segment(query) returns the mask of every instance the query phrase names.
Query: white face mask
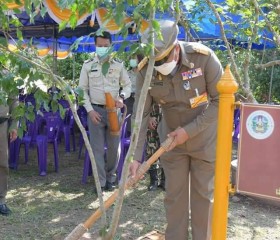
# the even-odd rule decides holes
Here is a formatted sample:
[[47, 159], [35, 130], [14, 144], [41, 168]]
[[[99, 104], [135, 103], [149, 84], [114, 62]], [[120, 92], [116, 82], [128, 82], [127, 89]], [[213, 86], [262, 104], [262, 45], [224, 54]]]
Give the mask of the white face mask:
[[171, 73], [174, 69], [176, 67], [177, 63], [175, 60], [172, 61], [168, 63], [165, 63], [159, 66], [154, 66], [155, 70], [159, 72], [163, 75], [167, 75]]
[[96, 53], [99, 57], [103, 57], [106, 56], [110, 49], [110, 47], [96, 47]]
[[130, 59], [130, 63], [129, 61], [131, 67], [133, 68], [137, 67], [138, 64], [136, 59]]

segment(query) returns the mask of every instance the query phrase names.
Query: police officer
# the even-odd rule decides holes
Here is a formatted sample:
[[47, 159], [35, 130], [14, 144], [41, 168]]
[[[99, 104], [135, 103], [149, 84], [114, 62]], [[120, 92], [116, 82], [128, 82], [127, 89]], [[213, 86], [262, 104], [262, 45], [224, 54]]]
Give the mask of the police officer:
[[[106, 108], [105, 92], [110, 92], [115, 101], [115, 106], [119, 109], [123, 107], [123, 100], [130, 96], [131, 88], [131, 83], [128, 75], [122, 63], [116, 61], [109, 55], [112, 45], [112, 41], [110, 33], [104, 32], [100, 35], [95, 35], [96, 55], [91, 59], [85, 62], [83, 65], [80, 76], [79, 85], [84, 91], [84, 106], [88, 113], [88, 125], [90, 136], [90, 141], [94, 156], [96, 161], [97, 169], [102, 191], [106, 190], [111, 191], [114, 187], [114, 183], [116, 179], [116, 171], [118, 160], [118, 156], [119, 136], [113, 135], [110, 132]], [[108, 70], [104, 72], [105, 64], [109, 64]], [[104, 146], [107, 146], [106, 155], [104, 153]], [[119, 92], [121, 87], [123, 89]]]
[[[166, 195], [164, 200], [167, 219], [167, 226], [165, 234], [165, 240], [184, 240], [188, 238], [189, 213], [189, 205], [191, 209], [192, 240], [211, 240], [211, 226], [214, 180], [215, 151], [218, 104], [218, 94], [216, 86], [223, 72], [222, 66], [213, 51], [200, 43], [190, 43], [177, 40], [178, 26], [173, 22], [166, 19], [160, 22], [163, 40], [155, 39], [155, 54], [156, 60], [150, 88], [145, 104], [142, 125], [140, 130], [139, 141], [135, 154], [135, 159], [130, 166], [130, 174], [134, 176], [140, 163], [142, 147], [145, 140], [144, 131], [153, 100], [161, 104], [163, 115], [159, 131], [161, 142], [169, 135], [175, 138], [167, 152], [161, 156], [161, 163], [163, 167], [166, 179]], [[147, 69], [147, 65], [138, 73], [135, 100], [137, 105]], [[147, 44], [149, 37], [149, 31], [143, 33], [141, 40]]]
[[[8, 175], [9, 171], [8, 162], [8, 141], [12, 142], [13, 141], [17, 138], [17, 125], [15, 121], [11, 122], [10, 129], [9, 126], [9, 121], [10, 115], [12, 111], [18, 104], [18, 100], [16, 99], [10, 99], [9, 98], [8, 103], [4, 103], [0, 105], [0, 136], [1, 140], [0, 149], [0, 214], [3, 215], [8, 215], [12, 212], [11, 211], [6, 204], [6, 198], [8, 187]], [[9, 134], [9, 138], [8, 140], [8, 136]]]

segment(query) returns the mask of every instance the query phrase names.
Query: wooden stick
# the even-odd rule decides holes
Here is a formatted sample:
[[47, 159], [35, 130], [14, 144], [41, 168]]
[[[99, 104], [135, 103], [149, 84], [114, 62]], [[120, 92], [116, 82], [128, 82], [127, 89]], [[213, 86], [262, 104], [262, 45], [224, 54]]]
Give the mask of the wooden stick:
[[[133, 178], [128, 178], [125, 184], [125, 190], [135, 185], [148, 170], [153, 163], [165, 152], [166, 152], [169, 147], [173, 141], [175, 139], [168, 137], [161, 145], [161, 146], [148, 160], [141, 164], [141, 165], [138, 169], [135, 177]], [[66, 240], [76, 240], [80, 238], [86, 232], [87, 232], [90, 227], [101, 217], [102, 213], [100, 208], [98, 208], [85, 222], [78, 225], [65, 239]], [[116, 189], [109, 198], [105, 201], [104, 206], [106, 210], [113, 204], [116, 199], [118, 195], [119, 190], [117, 189]]]

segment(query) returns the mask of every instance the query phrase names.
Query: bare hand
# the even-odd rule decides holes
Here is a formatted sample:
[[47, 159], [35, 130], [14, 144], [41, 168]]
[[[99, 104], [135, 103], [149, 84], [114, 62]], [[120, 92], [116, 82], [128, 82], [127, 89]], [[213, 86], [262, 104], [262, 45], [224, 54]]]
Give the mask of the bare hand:
[[10, 131], [10, 142], [12, 142], [16, 140], [17, 136], [17, 131], [18, 130], [14, 129]]
[[93, 110], [88, 113], [91, 120], [94, 124], [98, 124], [101, 120], [101, 115], [97, 112]]
[[[137, 171], [141, 164], [141, 163], [135, 160], [131, 163], [130, 162], [129, 169], [129, 177], [133, 178], [137, 177], [136, 176]], [[143, 177], [144, 176], [140, 177], [143, 178]]]
[[188, 139], [189, 138], [187, 133], [184, 129], [180, 127], [181, 128], [179, 128], [174, 131], [169, 133], [168, 136], [169, 137], [174, 137], [174, 140], [173, 141], [168, 148], [167, 151], [169, 151], [176, 147], [178, 145], [185, 143]]
[[124, 104], [123, 103], [123, 99], [122, 98], [118, 98], [115, 102], [115, 107], [118, 108], [123, 108]]
[[149, 122], [148, 127], [153, 130], [155, 130], [157, 127], [157, 121], [155, 117], [151, 117], [149, 120]]

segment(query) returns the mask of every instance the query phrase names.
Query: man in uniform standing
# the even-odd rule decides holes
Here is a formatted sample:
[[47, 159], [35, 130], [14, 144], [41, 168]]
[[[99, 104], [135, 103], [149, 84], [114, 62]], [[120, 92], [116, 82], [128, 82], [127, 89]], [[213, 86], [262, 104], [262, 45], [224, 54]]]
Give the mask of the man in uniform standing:
[[[163, 116], [159, 131], [161, 142], [165, 140], [167, 136], [173, 136], [174, 140], [167, 152], [160, 157], [166, 179], [166, 195], [164, 200], [167, 220], [167, 226], [165, 236], [165, 240], [188, 240], [189, 212], [189, 205], [191, 209], [192, 240], [211, 240], [211, 226], [214, 180], [214, 175], [216, 136], [218, 112], [218, 94], [216, 86], [223, 72], [220, 62], [212, 50], [202, 44], [177, 41], [178, 27], [173, 21], [165, 20], [160, 21], [163, 40], [155, 39], [155, 54], [156, 60], [150, 88], [144, 108], [143, 120], [140, 130], [139, 140], [134, 159], [130, 166], [130, 172], [133, 177], [140, 164], [142, 149], [145, 139], [146, 122], [151, 110], [151, 105], [153, 101], [161, 104]], [[147, 65], [138, 73], [135, 100], [137, 105], [147, 69]], [[149, 33], [145, 32], [141, 39], [143, 43], [148, 43]]]
[[[14, 120], [12, 122], [9, 129], [9, 123], [10, 115], [12, 111], [18, 104], [18, 100], [16, 99], [8, 99], [7, 103], [2, 103], [0, 106], [0, 136], [1, 140], [0, 149], [0, 214], [3, 215], [8, 215], [12, 212], [11, 211], [6, 204], [6, 197], [8, 189], [8, 176], [9, 172], [8, 159], [8, 154], [9, 150], [8, 141], [12, 142], [12, 141], [16, 140], [17, 136], [17, 124]], [[8, 137], [9, 134], [9, 139]]]
[[[88, 113], [88, 125], [90, 136], [90, 141], [94, 156], [96, 161], [97, 169], [102, 190], [112, 191], [114, 188], [114, 183], [116, 179], [116, 171], [118, 160], [118, 156], [119, 136], [110, 134], [110, 127], [107, 115], [105, 93], [107, 92], [111, 94], [115, 101], [115, 107], [119, 109], [123, 107], [123, 100], [130, 96], [131, 88], [131, 83], [126, 70], [122, 63], [118, 62], [111, 58], [109, 53], [112, 46], [112, 41], [110, 33], [104, 31], [101, 35], [95, 35], [96, 56], [84, 63], [81, 71], [79, 85], [84, 91], [84, 106]], [[106, 156], [104, 152], [104, 146], [107, 146]], [[108, 70], [104, 72], [106, 65], [108, 66]], [[118, 114], [120, 114], [120, 110], [118, 110]], [[121, 87], [123, 88], [119, 93]]]
[[[161, 106], [158, 104], [152, 104], [152, 108], [149, 121], [146, 139], [146, 151], [145, 153], [146, 157], [145, 159], [147, 160], [159, 149], [160, 145], [160, 141], [158, 131], [158, 126], [160, 122], [162, 117], [162, 113]], [[149, 170], [150, 179], [150, 183], [148, 187], [149, 192], [150, 191], [154, 191], [158, 189], [159, 187], [165, 190], [165, 179], [164, 172], [160, 163], [160, 158], [158, 158], [158, 160], [154, 162], [151, 166]]]

